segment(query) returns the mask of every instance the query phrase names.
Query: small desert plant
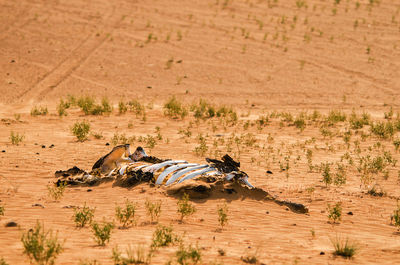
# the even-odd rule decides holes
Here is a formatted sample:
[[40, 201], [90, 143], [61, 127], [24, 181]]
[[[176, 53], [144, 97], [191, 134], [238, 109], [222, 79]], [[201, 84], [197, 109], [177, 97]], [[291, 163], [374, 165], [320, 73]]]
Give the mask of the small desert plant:
[[23, 134], [15, 133], [12, 131], [11, 130], [10, 136], [10, 140], [13, 145], [17, 145], [22, 142], [25, 137]]
[[372, 196], [378, 197], [382, 197], [386, 194], [385, 193], [379, 185], [374, 185], [367, 191], [367, 195], [368, 194]]
[[125, 203], [125, 207], [123, 208], [119, 207], [121, 206], [116, 206], [115, 210], [115, 214], [117, 219], [122, 225], [124, 228], [136, 222], [135, 219], [136, 205], [131, 202], [127, 200]]
[[201, 254], [200, 250], [197, 246], [193, 248], [191, 244], [187, 247], [185, 247], [182, 243], [176, 253], [177, 263], [182, 265], [197, 264], [201, 261]]
[[331, 241], [335, 249], [334, 253], [332, 254], [339, 256], [346, 257], [344, 258], [349, 258], [353, 257], [356, 253], [357, 249], [357, 245], [355, 243], [349, 242], [348, 238], [345, 240], [337, 237]]
[[328, 218], [334, 222], [332, 223], [336, 223], [336, 222], [341, 220], [342, 211], [341, 202], [337, 202], [334, 206], [331, 206], [329, 203], [327, 207], [328, 213]]
[[124, 256], [120, 251], [119, 252], [118, 246], [114, 247], [112, 251], [112, 259], [114, 260], [114, 264], [117, 265], [139, 264], [150, 264], [152, 255], [152, 251], [148, 251], [147, 255], [144, 247], [145, 246], [139, 245], [132, 249], [129, 245]]
[[100, 265], [100, 263], [96, 260], [81, 260], [79, 264], [80, 265]]
[[178, 212], [181, 216], [181, 217], [180, 221], [182, 222], [184, 217], [187, 216], [189, 216], [196, 212], [196, 208], [189, 202], [189, 195], [185, 193], [184, 194], [181, 199], [177, 202], [178, 208]]
[[76, 122], [72, 128], [71, 129], [72, 133], [77, 137], [78, 141], [82, 142], [86, 140], [87, 140], [89, 133], [90, 129], [90, 125], [87, 121], [84, 121], [80, 122]]
[[118, 105], [119, 113], [119, 114], [123, 114], [127, 112], [128, 108], [126, 104], [124, 103], [126, 102], [120, 101]]
[[162, 202], [160, 201], [156, 202], [152, 202], [148, 200], [146, 200], [145, 205], [147, 211], [147, 215], [149, 215], [153, 224], [154, 220], [156, 222], [158, 222], [159, 217], [161, 213], [161, 206]]
[[2, 258], [0, 258], [0, 265], [8, 265], [8, 263]]
[[94, 215], [95, 209], [87, 207], [85, 203], [82, 209], [74, 209], [74, 213], [73, 218], [75, 223], [77, 227], [83, 227], [87, 224], [89, 224], [92, 222]]
[[328, 163], [323, 163], [321, 164], [322, 172], [323, 180], [322, 180], [325, 184], [327, 186], [331, 184], [332, 182], [332, 177], [330, 171], [330, 164]]
[[392, 220], [394, 221], [394, 225], [399, 229], [400, 229], [400, 205], [398, 202], [397, 205], [397, 209], [395, 209], [393, 213]]
[[65, 183], [61, 183], [58, 185], [51, 185], [51, 184], [47, 186], [48, 192], [49, 197], [57, 201], [62, 198], [63, 195], [66, 187], [66, 185]]
[[95, 103], [95, 99], [93, 97], [89, 96], [83, 96], [85, 97], [80, 97], [77, 102], [77, 104], [82, 110], [85, 114], [86, 115], [101, 115], [105, 113], [111, 113], [112, 111], [112, 107], [109, 102], [109, 101], [105, 96], [102, 100], [101, 105]]
[[57, 110], [58, 114], [60, 117], [65, 116], [67, 116], [66, 108], [67, 109], [72, 105], [67, 101], [62, 100], [64, 99], [60, 99], [60, 101], [58, 105], [57, 106]]
[[38, 107], [36, 106], [31, 109], [31, 114], [30, 112], [31, 116], [47, 115], [48, 114], [48, 110], [47, 107], [41, 107], [43, 106]]
[[206, 138], [201, 134], [198, 136], [198, 140], [199, 146], [196, 146], [194, 150], [197, 155], [200, 156], [204, 156], [208, 150], [208, 147], [206, 142]]
[[45, 232], [43, 225], [42, 226], [38, 220], [36, 226], [25, 233], [23, 233], [21, 240], [23, 244], [24, 252], [28, 256], [31, 261], [31, 263], [34, 262], [40, 265], [54, 264], [56, 258], [63, 250], [62, 244], [58, 242], [57, 235], [53, 236], [51, 230]]
[[96, 222], [92, 222], [91, 226], [94, 236], [94, 238], [98, 245], [103, 246], [104, 246], [106, 242], [109, 242], [112, 230], [114, 227], [114, 223], [110, 222], [106, 222], [104, 219], [102, 224], [100, 224]]
[[257, 257], [254, 255], [245, 255], [247, 256], [242, 256], [241, 259], [244, 263], [252, 264], [256, 264], [258, 261]]
[[153, 234], [152, 242], [151, 247], [154, 248], [168, 246], [177, 242], [181, 240], [173, 233], [173, 228], [170, 226], [159, 225]]
[[186, 116], [188, 112], [186, 107], [179, 101], [177, 100], [175, 96], [172, 96], [164, 105], [164, 115], [172, 118], [175, 119], [181, 118], [182, 119]]
[[224, 205], [218, 205], [218, 210], [217, 208], [218, 216], [218, 221], [221, 226], [222, 230], [228, 221], [228, 208], [226, 203], [222, 204]]
[[5, 211], [5, 207], [1, 205], [0, 206], [0, 216], [4, 216]]

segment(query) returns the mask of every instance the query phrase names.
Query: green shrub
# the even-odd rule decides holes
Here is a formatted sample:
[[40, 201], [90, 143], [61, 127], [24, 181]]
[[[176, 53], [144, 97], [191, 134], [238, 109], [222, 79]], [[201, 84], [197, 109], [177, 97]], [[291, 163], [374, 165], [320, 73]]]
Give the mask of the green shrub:
[[62, 99], [60, 99], [60, 101], [58, 105], [57, 106], [57, 110], [58, 114], [60, 117], [64, 116], [68, 116], [67, 115], [66, 109], [70, 108], [71, 104], [67, 101], [65, 101]]
[[222, 204], [224, 205], [218, 205], [217, 214], [218, 212], [218, 221], [221, 226], [222, 230], [228, 221], [228, 208], [226, 203]]
[[138, 100], [135, 99], [128, 102], [129, 110], [135, 114], [137, 116], [135, 117], [145, 116], [145, 106], [138, 101]]
[[201, 261], [201, 254], [200, 250], [197, 246], [193, 248], [191, 244], [187, 247], [186, 247], [182, 244], [181, 243], [179, 249], [176, 253], [177, 263], [182, 265], [197, 264]]
[[80, 97], [77, 102], [77, 104], [85, 114], [86, 115], [101, 115], [105, 113], [111, 113], [112, 111], [112, 107], [109, 102], [109, 101], [105, 96], [102, 100], [101, 104], [96, 104], [95, 100], [93, 97], [89, 96], [83, 96], [85, 97]]
[[78, 141], [82, 142], [88, 139], [89, 132], [90, 130], [90, 126], [89, 122], [85, 121], [81, 121], [83, 122], [76, 122], [71, 129], [72, 133], [77, 137]]
[[347, 240], [343, 240], [340, 238], [336, 237], [336, 239], [332, 240], [331, 238], [331, 241], [335, 249], [334, 253], [332, 254], [339, 256], [346, 257], [344, 258], [349, 258], [353, 257], [356, 253], [358, 248], [356, 244], [354, 243], [349, 242], [348, 238], [345, 239]]
[[48, 192], [49, 197], [57, 201], [62, 198], [63, 195], [66, 187], [66, 184], [64, 183], [60, 183], [60, 185], [51, 185], [51, 184], [47, 186]]
[[397, 207], [398, 208], [394, 210], [392, 218], [394, 220], [394, 224], [399, 230], [400, 228], [400, 205], [398, 202]]
[[48, 110], [47, 107], [41, 107], [43, 106], [38, 107], [36, 106], [31, 109], [31, 116], [36, 116], [43, 115], [43, 116], [48, 114]]
[[147, 213], [147, 215], [149, 215], [151, 219], [151, 223], [156, 222], [158, 222], [160, 214], [161, 214], [161, 206], [162, 202], [160, 201], [156, 202], [152, 202], [146, 199], [145, 206]]
[[330, 165], [327, 161], [327, 163], [322, 163], [321, 165], [322, 171], [323, 181], [327, 187], [329, 185], [332, 183], [332, 177], [330, 171]]
[[118, 105], [119, 113], [119, 114], [123, 114], [127, 112], [128, 108], [126, 104], [124, 103], [126, 102], [120, 101]]
[[96, 209], [87, 207], [85, 203], [82, 209], [74, 209], [74, 213], [73, 218], [76, 226], [79, 227], [83, 227], [87, 224], [90, 224], [92, 221], [94, 217], [94, 214], [95, 210]]
[[178, 208], [178, 212], [181, 216], [181, 217], [180, 221], [182, 222], [184, 217], [187, 216], [189, 216], [195, 213], [196, 212], [196, 208], [189, 202], [189, 195], [185, 193], [184, 194], [181, 199], [177, 202]]
[[83, 260], [82, 262], [82, 259], [79, 263], [79, 265], [100, 265], [100, 263], [96, 260]]
[[191, 111], [194, 112], [193, 114], [195, 118], [200, 119], [205, 119], [214, 117], [216, 115], [216, 111], [214, 107], [207, 102], [207, 101], [203, 99], [199, 99], [199, 104], [192, 104], [192, 106], [190, 108]]
[[32, 229], [28, 230], [27, 232], [23, 233], [21, 240], [23, 244], [24, 252], [30, 259], [31, 263], [34, 262], [41, 265], [54, 264], [56, 258], [63, 250], [62, 244], [58, 242], [57, 234], [56, 236], [52, 236], [52, 231], [50, 230], [46, 232], [41, 224], [37, 220], [36, 226]]
[[331, 110], [325, 120], [328, 125], [331, 126], [339, 122], [343, 122], [346, 121], [346, 114], [338, 110]]
[[342, 211], [341, 202], [337, 202], [334, 206], [331, 206], [329, 203], [327, 208], [328, 212], [328, 218], [334, 222], [332, 223], [336, 223], [336, 222], [341, 220]]
[[23, 134], [15, 133], [12, 131], [11, 130], [10, 136], [10, 140], [13, 145], [19, 145], [19, 143], [21, 143], [25, 137]]
[[130, 245], [126, 250], [126, 254], [124, 255], [119, 251], [118, 246], [114, 247], [112, 251], [112, 258], [114, 262], [115, 265], [119, 265], [138, 264], [150, 264], [151, 262], [152, 253], [151, 249], [147, 254], [145, 250], [145, 248], [141, 245], [139, 245], [132, 249]]
[[115, 213], [117, 220], [121, 223], [123, 227], [126, 227], [136, 222], [135, 219], [136, 205], [131, 202], [127, 200], [125, 203], [125, 208], [121, 208], [120, 206], [116, 206]]
[[179, 101], [177, 100], [175, 96], [172, 96], [164, 105], [164, 115], [172, 118], [175, 119], [181, 118], [182, 119], [186, 116], [188, 112], [186, 107]]
[[94, 238], [98, 245], [103, 246], [104, 246], [106, 242], [109, 242], [111, 235], [112, 229], [114, 228], [114, 224], [111, 222], [106, 222], [104, 219], [102, 223], [103, 224], [100, 224], [96, 222], [92, 222], [91, 226], [94, 236]]
[[171, 245], [172, 244], [179, 241], [179, 239], [173, 232], [173, 228], [169, 226], [169, 227], [163, 225], [159, 225], [153, 234], [152, 242], [151, 247], [154, 248], [162, 247]]
[[305, 129], [306, 125], [304, 117], [299, 115], [296, 119], [295, 118], [294, 124], [296, 127], [297, 128], [301, 130], [299, 131], [303, 131]]
[[370, 129], [371, 133], [379, 137], [380, 138], [385, 139], [392, 138], [395, 132], [395, 129], [393, 123], [389, 121], [385, 122], [379, 122], [371, 123]]

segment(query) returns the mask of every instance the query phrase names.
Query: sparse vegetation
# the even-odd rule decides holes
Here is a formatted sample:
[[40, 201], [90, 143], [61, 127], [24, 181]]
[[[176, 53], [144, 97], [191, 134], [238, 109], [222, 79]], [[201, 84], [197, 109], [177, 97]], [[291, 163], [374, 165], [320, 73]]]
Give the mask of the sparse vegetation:
[[48, 192], [49, 197], [56, 201], [57, 201], [63, 197], [66, 186], [66, 184], [65, 183], [61, 183], [58, 185], [50, 184], [47, 186]]
[[19, 143], [20, 143], [24, 140], [25, 136], [23, 134], [15, 133], [12, 131], [11, 130], [10, 136], [10, 140], [13, 145], [19, 145]]
[[75, 208], [74, 211], [73, 219], [77, 227], [83, 227], [87, 224], [91, 224], [92, 221], [94, 217], [95, 208], [89, 208], [85, 203], [83, 207], [84, 208], [78, 209]]
[[145, 247], [142, 245], [138, 245], [133, 248], [130, 246], [126, 249], [125, 254], [123, 254], [119, 251], [118, 246], [114, 247], [112, 251], [112, 258], [114, 262], [115, 265], [120, 265], [139, 264], [143, 264], [145, 265], [150, 264], [152, 255], [152, 251], [150, 251], [146, 253]]
[[394, 224], [399, 230], [400, 228], [400, 205], [398, 201], [397, 206], [397, 207], [394, 211], [392, 217], [393, 222], [394, 220]]
[[331, 240], [335, 250], [333, 254], [339, 256], [341, 256], [345, 258], [352, 258], [356, 253], [358, 248], [356, 244], [349, 241], [348, 237], [344, 240], [338, 237], [334, 238], [336, 239]]
[[0, 205], [0, 216], [4, 216], [5, 212], [5, 207], [2, 205]]
[[81, 121], [83, 122], [76, 122], [71, 129], [71, 130], [73, 134], [78, 140], [78, 141], [82, 142], [88, 139], [89, 132], [90, 130], [90, 126], [89, 122], [85, 121]]
[[163, 247], [171, 245], [176, 243], [180, 241], [179, 237], [176, 236], [173, 232], [173, 228], [170, 226], [159, 225], [153, 234], [152, 242], [151, 247], [154, 248]]
[[23, 245], [23, 253], [27, 255], [32, 263], [35, 263], [41, 265], [50, 265], [54, 264], [57, 257], [63, 250], [63, 245], [58, 241], [57, 235], [53, 236], [52, 230], [45, 231], [44, 227], [38, 220], [35, 227], [23, 233], [21, 240]]
[[82, 96], [84, 97], [80, 97], [77, 101], [77, 104], [85, 114], [86, 115], [100, 115], [110, 113], [112, 112], [112, 107], [108, 99], [109, 98], [104, 97], [101, 102], [101, 104], [97, 104], [95, 101], [94, 97], [88, 96]]
[[30, 113], [32, 117], [33, 116], [44, 116], [48, 114], [48, 110], [47, 107], [40, 106], [38, 107], [36, 106], [32, 108]]
[[222, 229], [223, 229], [226, 224], [227, 224], [228, 220], [228, 207], [226, 203], [222, 204], [224, 205], [218, 205], [217, 214], [218, 212], [218, 221]]
[[91, 226], [93, 234], [94, 234], [94, 238], [98, 245], [103, 246], [105, 246], [106, 242], [109, 242], [111, 235], [112, 229], [114, 228], [114, 224], [111, 222], [106, 222], [104, 219], [102, 223], [103, 224], [100, 224], [96, 222], [92, 222]]
[[122, 225], [124, 228], [128, 227], [128, 226], [136, 223], [135, 216], [136, 209], [136, 205], [131, 202], [127, 200], [125, 203], [125, 207], [123, 208], [119, 207], [121, 206], [116, 206], [115, 210], [115, 214], [117, 219]]
[[173, 95], [164, 105], [164, 115], [172, 118], [175, 119], [181, 118], [182, 120], [188, 113], [187, 108], [174, 96]]
[[149, 215], [151, 219], [151, 223], [158, 222], [161, 212], [161, 206], [162, 202], [161, 201], [155, 202], [151, 202], [150, 200], [146, 200], [145, 204], [146, 212], [147, 210], [147, 215]]
[[189, 195], [185, 193], [184, 194], [181, 199], [177, 202], [178, 208], [177, 212], [181, 215], [180, 220], [182, 222], [184, 217], [189, 216], [195, 213], [196, 212], [196, 208], [189, 202]]
[[332, 221], [334, 222], [332, 223], [336, 223], [341, 220], [342, 213], [342, 209], [341, 202], [336, 202], [334, 206], [331, 206], [329, 203], [327, 208], [328, 214], [328, 219]]
[[179, 249], [176, 253], [177, 263], [182, 265], [197, 264], [201, 261], [201, 254], [200, 249], [196, 246], [197, 247], [192, 247], [192, 245], [187, 246], [189, 247], [184, 246], [181, 242]]

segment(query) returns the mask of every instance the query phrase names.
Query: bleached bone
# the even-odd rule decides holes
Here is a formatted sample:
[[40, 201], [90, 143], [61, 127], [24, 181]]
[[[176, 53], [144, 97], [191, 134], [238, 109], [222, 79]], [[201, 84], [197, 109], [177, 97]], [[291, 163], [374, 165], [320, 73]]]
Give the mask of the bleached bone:
[[166, 166], [181, 163], [187, 163], [187, 161], [183, 160], [171, 160], [156, 164], [146, 167], [141, 171], [146, 172], [152, 172], [152, 173]]
[[234, 173], [230, 173], [224, 177], [229, 181], [233, 179], [235, 175]]
[[185, 174], [191, 171], [207, 167], [209, 167], [209, 165], [201, 165], [197, 166], [191, 167], [184, 169], [180, 170], [174, 173], [169, 179], [166, 184], [166, 186], [170, 185], [171, 184], [180, 177]]
[[245, 184], [251, 188], [255, 188], [254, 187], [253, 185], [249, 183], [248, 178], [249, 177], [246, 177], [241, 179]]
[[187, 175], [178, 181], [178, 183], [180, 183], [186, 180], [191, 179], [199, 175], [201, 175], [207, 172], [216, 170], [217, 169], [210, 167], [205, 168], [200, 170], [198, 170]]
[[121, 175], [123, 175], [124, 174], [126, 169], [128, 165], [124, 165], [120, 168], [119, 173]]
[[157, 179], [155, 184], [159, 185], [162, 184], [162, 183], [166, 176], [167, 176], [174, 171], [188, 167], [199, 165], [200, 164], [190, 163], [188, 164], [180, 164], [171, 166], [167, 168], [161, 173]]

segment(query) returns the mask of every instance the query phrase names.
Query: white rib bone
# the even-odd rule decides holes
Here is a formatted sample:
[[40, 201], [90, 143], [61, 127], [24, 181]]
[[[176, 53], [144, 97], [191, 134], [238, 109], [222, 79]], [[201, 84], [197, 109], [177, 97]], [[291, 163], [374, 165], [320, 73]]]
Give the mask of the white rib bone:
[[122, 175], [124, 174], [126, 169], [128, 165], [125, 165], [121, 167], [119, 171], [119, 174]]
[[213, 176], [218, 175], [218, 176], [222, 175], [222, 173], [218, 171], [212, 171], [214, 172], [209, 172], [204, 175], [209, 176]]
[[133, 170], [137, 171], [138, 170], [148, 166], [147, 163], [146, 165], [142, 165], [137, 167], [134, 167]]
[[187, 175], [178, 181], [178, 183], [180, 183], [186, 180], [191, 179], [197, 176], [205, 173], [210, 171], [214, 171], [215, 169], [216, 168], [208, 167], [207, 168], [203, 168], [205, 169], [198, 170]]
[[249, 182], [247, 177], [241, 179], [245, 184], [251, 188], [253, 188], [255, 187], [251, 184]]
[[166, 186], [171, 184], [177, 179], [183, 175], [191, 171], [207, 167], [210, 165], [200, 165], [198, 166], [191, 167], [181, 170], [180, 170], [174, 173], [169, 179], [166, 184]]
[[227, 174], [225, 178], [229, 181], [231, 181], [235, 176], [235, 174], [233, 173], [229, 173], [228, 176]]
[[115, 170], [115, 169], [116, 168], [112, 169], [106, 177], [110, 177]]
[[184, 168], [198, 165], [200, 164], [196, 164], [193, 163], [189, 164], [180, 164], [172, 166], [169, 167], [162, 172], [157, 179], [156, 183], [154, 183], [158, 185], [162, 184], [162, 183], [166, 176], [170, 174], [171, 172]]
[[167, 161], [160, 163], [149, 166], [143, 169], [144, 172], [152, 172], [152, 173], [166, 166], [174, 164], [183, 163], [187, 163], [187, 161], [181, 160], [171, 160]]

